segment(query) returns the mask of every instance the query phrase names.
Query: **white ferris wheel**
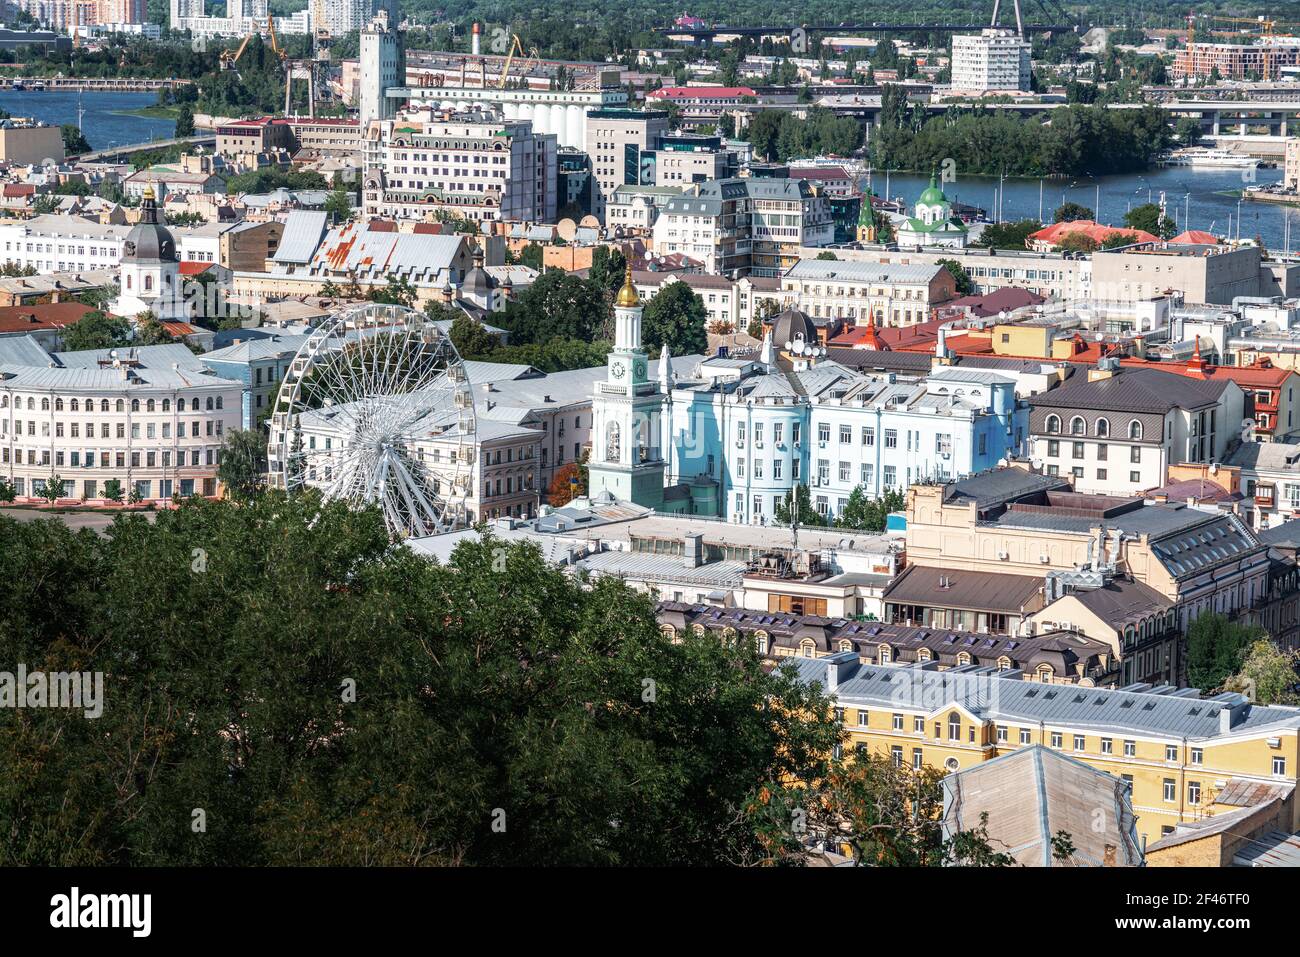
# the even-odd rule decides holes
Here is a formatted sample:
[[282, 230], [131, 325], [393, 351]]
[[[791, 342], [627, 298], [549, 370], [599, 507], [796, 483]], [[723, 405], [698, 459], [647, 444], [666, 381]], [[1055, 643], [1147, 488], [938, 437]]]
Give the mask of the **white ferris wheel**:
[[465, 367], [448, 335], [423, 313], [400, 306], [369, 304], [344, 313], [313, 330], [295, 356], [280, 387], [271, 415], [268, 461], [272, 486], [289, 490], [318, 489], [326, 500], [342, 500], [354, 506], [379, 505], [391, 537], [425, 536], [463, 526], [473, 469], [475, 418], [473, 398]]

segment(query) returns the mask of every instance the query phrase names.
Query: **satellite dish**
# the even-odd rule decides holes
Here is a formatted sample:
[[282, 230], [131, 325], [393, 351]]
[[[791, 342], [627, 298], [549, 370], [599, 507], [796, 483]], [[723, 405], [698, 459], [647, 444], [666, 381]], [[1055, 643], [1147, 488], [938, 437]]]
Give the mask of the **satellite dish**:
[[1031, 464], [1034, 469], [1037, 470], [1041, 469], [1043, 465], [1043, 459], [1035, 458], [1031, 460]]
[[594, 215], [588, 214], [581, 219], [579, 225], [584, 228], [597, 229], [600, 227], [600, 222]]
[[556, 230], [560, 238], [566, 242], [572, 242], [576, 236], [577, 226], [572, 219], [566, 218], [560, 221], [557, 225]]

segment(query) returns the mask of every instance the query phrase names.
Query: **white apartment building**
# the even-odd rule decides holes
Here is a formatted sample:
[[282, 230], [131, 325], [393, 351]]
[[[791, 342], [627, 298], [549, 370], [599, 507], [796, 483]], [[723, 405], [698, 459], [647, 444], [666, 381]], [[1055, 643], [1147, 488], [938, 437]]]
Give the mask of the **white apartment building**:
[[1300, 191], [1300, 137], [1289, 137], [1285, 142], [1283, 185], [1287, 190]]
[[678, 252], [704, 262], [707, 272], [723, 275], [736, 273], [760, 276], [779, 276], [798, 261], [800, 247], [826, 246], [834, 240], [834, 225], [828, 201], [803, 180], [772, 178], [732, 178], [697, 184], [666, 204], [655, 225], [652, 245], [657, 256]]
[[798, 302], [802, 310], [814, 319], [838, 317], [863, 322], [873, 318], [877, 324], [896, 326], [912, 325], [928, 320], [931, 307], [957, 297], [955, 280], [945, 267], [936, 264], [894, 265], [828, 260], [802, 259], [781, 278], [781, 288], [787, 299]]
[[[116, 269], [121, 260], [123, 244], [132, 230], [130, 225], [106, 225], [72, 215], [47, 214], [23, 221], [0, 221], [0, 262], [35, 268], [39, 273], [70, 272]], [[231, 228], [231, 224], [209, 224], [201, 227], [173, 229], [180, 261], [220, 263], [220, 234]]]
[[1028, 91], [1030, 87], [1030, 44], [1012, 30], [984, 29], [978, 34], [954, 35], [952, 39], [951, 83], [953, 91], [970, 92], [1003, 91]]
[[604, 224], [611, 229], [621, 228], [635, 234], [648, 235], [656, 222], [660, 212], [669, 199], [680, 194], [680, 188], [651, 186], [629, 185], [620, 187], [607, 199], [604, 212]]
[[368, 129], [367, 171], [363, 192], [364, 217], [390, 217], [402, 219], [429, 219], [441, 212], [479, 221], [508, 221], [555, 222], [557, 208], [558, 178], [557, 142], [555, 136], [535, 133], [530, 122], [506, 120], [500, 114], [480, 111], [448, 114], [427, 110], [401, 114], [395, 119], [372, 123]]
[[756, 314], [773, 315], [786, 305], [793, 301], [793, 297], [782, 297], [780, 280], [767, 277], [743, 277], [737, 280], [715, 275], [686, 273], [659, 273], [637, 270], [633, 275], [633, 283], [642, 300], [647, 302], [664, 289], [670, 288], [673, 283], [683, 283], [700, 297], [708, 314], [707, 324], [720, 323], [730, 324], [735, 331], [744, 331]]
[[1076, 492], [1128, 496], [1165, 485], [1169, 464], [1208, 463], [1222, 460], [1230, 444], [1238, 440], [1245, 398], [1239, 386], [1229, 379], [1201, 380], [1148, 368], [1119, 368], [1113, 360], [1102, 360], [1106, 367], [1089, 370], [1085, 378], [1080, 371], [1066, 385], [1030, 398], [1030, 456], [1048, 475], [1072, 478]]
[[46, 482], [55, 475], [63, 482], [62, 497], [103, 501], [111, 479], [120, 483], [123, 496], [137, 495], [141, 501], [168, 500], [174, 495], [217, 495], [216, 472], [226, 431], [240, 428], [242, 384], [207, 373], [184, 345], [164, 345], [129, 350], [52, 354], [54, 366], [6, 367], [0, 374], [0, 475], [13, 484], [19, 498], [41, 498]]

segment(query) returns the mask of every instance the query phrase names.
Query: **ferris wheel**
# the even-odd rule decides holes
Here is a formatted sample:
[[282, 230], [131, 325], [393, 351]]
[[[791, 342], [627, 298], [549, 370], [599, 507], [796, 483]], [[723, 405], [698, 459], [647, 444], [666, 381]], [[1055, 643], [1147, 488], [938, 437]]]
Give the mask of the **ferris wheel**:
[[447, 333], [422, 313], [400, 306], [369, 304], [344, 313], [313, 330], [297, 352], [280, 387], [271, 413], [268, 458], [271, 486], [289, 490], [318, 489], [326, 500], [341, 500], [355, 506], [379, 505], [391, 537], [425, 536], [463, 526], [473, 470], [475, 419], [473, 398], [465, 368]]

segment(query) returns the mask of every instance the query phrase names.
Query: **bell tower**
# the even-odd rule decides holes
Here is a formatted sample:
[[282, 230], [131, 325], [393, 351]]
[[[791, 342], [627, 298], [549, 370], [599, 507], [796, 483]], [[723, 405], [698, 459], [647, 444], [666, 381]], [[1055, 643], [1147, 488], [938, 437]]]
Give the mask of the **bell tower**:
[[663, 506], [665, 466], [661, 444], [664, 397], [660, 384], [649, 377], [647, 354], [642, 347], [641, 330], [643, 307], [634, 286], [629, 262], [624, 284], [615, 300], [615, 345], [608, 357], [606, 380], [596, 383], [593, 399], [592, 452], [589, 464], [589, 494], [594, 497], [606, 491], [618, 499], [657, 509]]

